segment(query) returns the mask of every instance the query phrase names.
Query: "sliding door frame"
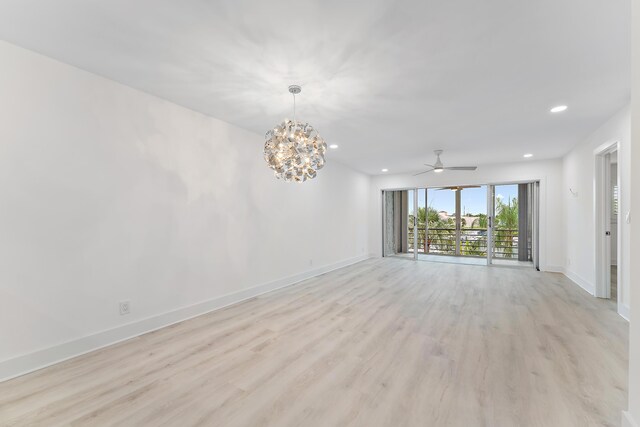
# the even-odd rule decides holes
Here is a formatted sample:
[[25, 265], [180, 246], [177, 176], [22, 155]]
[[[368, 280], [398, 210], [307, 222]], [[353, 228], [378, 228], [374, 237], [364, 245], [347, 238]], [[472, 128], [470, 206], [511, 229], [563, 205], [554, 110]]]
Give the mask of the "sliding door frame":
[[491, 266], [493, 263], [494, 227], [495, 205], [495, 190], [496, 184], [488, 184], [487, 187], [487, 244], [486, 255], [487, 265]]
[[[536, 270], [540, 271], [540, 255], [539, 251], [540, 243], [540, 197], [541, 189], [545, 180], [543, 177], [521, 180], [482, 183], [460, 184], [452, 184], [460, 187], [487, 186], [487, 252], [486, 261], [488, 266], [493, 266], [493, 229], [495, 218], [495, 187], [501, 185], [534, 184], [533, 190], [536, 201], [533, 211], [532, 248], [533, 265]], [[429, 203], [427, 190], [441, 188], [448, 185], [426, 186], [390, 188], [381, 190], [382, 200], [382, 256], [385, 257], [385, 237], [386, 211], [384, 207], [385, 197], [385, 192], [404, 191], [414, 191], [413, 196], [414, 239], [413, 246], [413, 261], [419, 260], [418, 232], [417, 228], [418, 190], [425, 190], [425, 208], [428, 209]], [[463, 257], [460, 253], [461, 216], [459, 211], [461, 192], [457, 190], [456, 199], [456, 254], [450, 256]], [[428, 234], [428, 221], [425, 223], [425, 247], [427, 246]]]
[[540, 272], [539, 239], [539, 234], [540, 226], [539, 222], [540, 214], [539, 215], [540, 207], [540, 181], [532, 181], [532, 192], [531, 196], [532, 204], [532, 257], [535, 270]]
[[419, 239], [418, 220], [417, 216], [418, 208], [418, 187], [413, 190], [413, 196], [414, 200], [413, 207], [413, 223], [414, 221], [413, 228], [414, 232], [413, 247], [414, 261], [418, 261], [418, 252], [419, 244], [418, 246]]
[[540, 272], [539, 261], [539, 221], [540, 199], [539, 195], [542, 179], [503, 182], [487, 183], [487, 209], [492, 215], [487, 217], [488, 222], [487, 239], [487, 265], [495, 265], [493, 262], [493, 228], [495, 224], [495, 186], [529, 184], [533, 184], [534, 199], [532, 221], [532, 260], [534, 269]]

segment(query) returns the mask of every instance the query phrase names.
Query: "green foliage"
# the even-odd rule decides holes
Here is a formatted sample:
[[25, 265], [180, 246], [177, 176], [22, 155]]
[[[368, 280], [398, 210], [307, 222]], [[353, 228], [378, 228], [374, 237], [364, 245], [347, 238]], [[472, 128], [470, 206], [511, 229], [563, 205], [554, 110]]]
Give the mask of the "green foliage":
[[477, 219], [476, 219], [472, 225], [472, 227], [477, 228], [486, 229], [488, 226], [487, 214], [479, 214]]
[[486, 256], [486, 239], [482, 240], [478, 240], [460, 241], [461, 245], [460, 249], [462, 255], [477, 256]]
[[[417, 208], [418, 244], [420, 251], [424, 251], [427, 247], [440, 253], [454, 254], [455, 250], [453, 245], [455, 241], [455, 218], [442, 219], [435, 208], [430, 206]], [[517, 255], [515, 240], [518, 235], [518, 202], [515, 197], [506, 202], [501, 199], [496, 199], [496, 209], [494, 233], [494, 243], [497, 253], [506, 258], [512, 258]], [[460, 241], [460, 250], [462, 255], [477, 256], [486, 256], [486, 235], [483, 236]], [[461, 225], [465, 230], [472, 229], [486, 230], [488, 226], [488, 218], [486, 214], [478, 214], [471, 224], [467, 224], [465, 218], [461, 220]], [[414, 231], [410, 225], [410, 244], [413, 245]], [[429, 229], [428, 241], [425, 243], [425, 228]], [[413, 215], [409, 215], [409, 225], [413, 223]]]
[[495, 229], [495, 246], [502, 254], [506, 258], [514, 258], [514, 238], [518, 236], [518, 202], [515, 197], [514, 199], [510, 199], [506, 205], [502, 199], [497, 199], [496, 204]]
[[508, 200], [510, 201], [506, 205], [502, 199], [497, 199], [496, 208], [496, 228], [517, 228], [518, 224], [518, 202], [516, 198]]
[[426, 214], [428, 221], [429, 235], [427, 244], [428, 243], [429, 248], [438, 247], [445, 251], [449, 251], [453, 249], [449, 246], [452, 240], [455, 240], [455, 220], [452, 218], [442, 219], [437, 210], [432, 207], [428, 207]]
[[[446, 220], [442, 220], [437, 212], [434, 208], [430, 207], [427, 208], [423, 207], [418, 207], [417, 212], [418, 226], [424, 226], [428, 222], [430, 228], [434, 227], [437, 228], [443, 226], [443, 227], [454, 223], [453, 219]], [[409, 218], [412, 218], [411, 214]]]

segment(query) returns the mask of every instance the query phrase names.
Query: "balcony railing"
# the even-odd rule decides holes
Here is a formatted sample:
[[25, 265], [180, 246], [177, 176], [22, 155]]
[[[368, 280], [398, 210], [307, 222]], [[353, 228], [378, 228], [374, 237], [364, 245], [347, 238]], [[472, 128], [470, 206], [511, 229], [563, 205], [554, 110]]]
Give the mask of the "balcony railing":
[[[419, 253], [427, 254], [456, 255], [456, 232], [455, 228], [429, 228], [427, 239], [425, 226], [417, 226], [418, 232], [417, 248]], [[487, 228], [462, 228], [460, 231], [460, 255], [482, 257], [486, 257], [487, 251]], [[518, 259], [518, 229], [498, 229], [494, 231], [494, 247], [493, 256], [497, 258], [512, 259]], [[408, 242], [410, 247], [413, 248], [415, 235], [413, 227], [408, 229]]]

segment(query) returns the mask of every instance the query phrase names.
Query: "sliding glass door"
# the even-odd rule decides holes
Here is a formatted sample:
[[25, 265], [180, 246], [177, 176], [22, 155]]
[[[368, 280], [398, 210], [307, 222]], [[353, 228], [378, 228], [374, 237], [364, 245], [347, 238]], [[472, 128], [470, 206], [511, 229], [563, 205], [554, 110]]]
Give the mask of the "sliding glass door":
[[460, 215], [460, 255], [465, 256], [486, 258], [487, 254], [487, 186], [469, 186], [467, 187], [460, 187], [459, 194], [460, 199], [459, 203]]
[[475, 186], [456, 186], [383, 191], [383, 255], [419, 260], [452, 260], [466, 258], [467, 262], [485, 264], [538, 265], [538, 182], [528, 183], [502, 184]]
[[493, 235], [492, 258], [510, 260], [518, 258], [519, 234], [518, 184], [509, 184], [507, 185], [498, 185], [494, 186], [493, 215], [494, 220]]
[[490, 185], [488, 198], [489, 224], [489, 250], [487, 256], [490, 264], [513, 265], [534, 265], [537, 269], [538, 265], [537, 231], [538, 227], [538, 182], [525, 183]]
[[487, 192], [486, 186], [453, 186], [451, 187], [431, 188], [426, 190], [426, 196], [427, 235], [425, 253], [433, 255], [444, 255], [482, 258], [486, 257], [487, 247], [487, 212], [486, 208]]

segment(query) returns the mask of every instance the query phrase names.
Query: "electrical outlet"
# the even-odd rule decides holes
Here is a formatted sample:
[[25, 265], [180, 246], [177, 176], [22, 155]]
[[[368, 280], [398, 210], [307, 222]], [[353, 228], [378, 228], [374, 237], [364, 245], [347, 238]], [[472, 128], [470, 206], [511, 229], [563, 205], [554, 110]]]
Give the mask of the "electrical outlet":
[[309, 266], [313, 266], [313, 261], [311, 258], [309, 261]]
[[119, 303], [119, 309], [120, 315], [125, 315], [130, 314], [130, 302], [128, 301], [123, 301]]

